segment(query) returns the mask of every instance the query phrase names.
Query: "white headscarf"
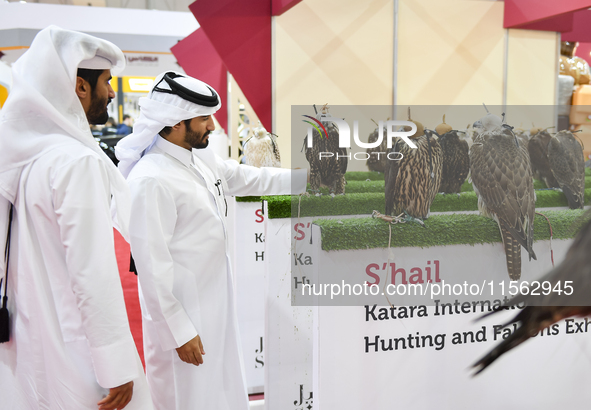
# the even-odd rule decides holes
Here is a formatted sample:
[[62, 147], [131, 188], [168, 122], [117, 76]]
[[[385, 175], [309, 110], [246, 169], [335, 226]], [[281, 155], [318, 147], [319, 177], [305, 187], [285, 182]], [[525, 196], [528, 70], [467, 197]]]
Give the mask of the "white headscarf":
[[56, 146], [66, 144], [74, 138], [95, 151], [106, 164], [111, 188], [119, 218], [119, 229], [126, 238], [130, 209], [129, 191], [126, 183], [112, 162], [102, 151], [93, 137], [82, 105], [75, 91], [77, 68], [84, 67], [104, 69], [111, 68], [113, 75], [125, 67], [124, 56], [120, 49], [110, 42], [85, 34], [50, 26], [37, 34], [30, 47], [12, 67], [13, 86], [0, 115], [0, 195], [6, 199], [1, 201], [0, 218], [4, 218], [8, 213], [8, 201], [14, 203], [22, 168]]
[[[178, 95], [155, 91], [155, 87], [170, 89], [167, 83], [161, 79], [170, 71], [159, 75], [156, 79], [152, 90], [147, 97], [139, 98], [140, 112], [140, 117], [134, 124], [133, 133], [119, 141], [116, 147], [116, 155], [119, 160], [119, 169], [126, 178], [147, 149], [151, 147], [155, 141], [159, 132], [165, 127], [175, 125], [181, 121], [191, 119], [195, 117], [212, 115], [221, 108], [221, 101], [215, 107], [208, 107], [185, 100]], [[194, 78], [178, 73], [173, 73], [182, 77], [175, 77], [175, 82], [197, 93], [208, 96], [212, 96], [212, 92], [219, 97], [215, 91], [205, 83]]]

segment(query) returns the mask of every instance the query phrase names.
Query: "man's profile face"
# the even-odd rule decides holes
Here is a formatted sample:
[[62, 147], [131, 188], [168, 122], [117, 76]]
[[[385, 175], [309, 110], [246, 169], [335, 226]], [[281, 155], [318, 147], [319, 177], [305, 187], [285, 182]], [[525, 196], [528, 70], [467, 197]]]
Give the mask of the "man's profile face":
[[111, 77], [110, 70], [104, 70], [98, 79], [96, 86], [92, 89], [91, 102], [87, 114], [87, 119], [90, 124], [105, 124], [109, 117], [107, 106], [115, 96], [115, 93], [110, 84]]
[[209, 133], [215, 129], [215, 127], [212, 116], [202, 116], [200, 117], [196, 117], [190, 120], [190, 122], [186, 123], [185, 142], [193, 148], [198, 149], [202, 149], [207, 147], [209, 142]]

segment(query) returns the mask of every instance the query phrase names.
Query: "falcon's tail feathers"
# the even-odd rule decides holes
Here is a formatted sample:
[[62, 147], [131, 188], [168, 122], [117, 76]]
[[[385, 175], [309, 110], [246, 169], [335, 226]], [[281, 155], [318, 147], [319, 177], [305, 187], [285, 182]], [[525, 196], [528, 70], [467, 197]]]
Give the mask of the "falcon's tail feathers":
[[514, 281], [519, 280], [521, 275], [521, 244], [514, 238], [511, 235], [507, 229], [501, 226], [501, 232], [506, 256], [507, 268], [510, 279]]

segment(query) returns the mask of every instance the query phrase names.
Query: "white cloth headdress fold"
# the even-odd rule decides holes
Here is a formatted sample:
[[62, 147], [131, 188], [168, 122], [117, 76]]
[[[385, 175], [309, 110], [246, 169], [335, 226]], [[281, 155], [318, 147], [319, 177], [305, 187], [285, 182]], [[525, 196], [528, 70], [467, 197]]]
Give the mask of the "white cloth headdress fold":
[[119, 160], [119, 168], [124, 177], [127, 177], [139, 159], [143, 156], [144, 152], [152, 146], [156, 139], [157, 135], [164, 127], [173, 126], [182, 121], [201, 116], [213, 115], [221, 106], [221, 102], [212, 107], [197, 104], [172, 93], [156, 91], [155, 87], [173, 92], [170, 87], [162, 78], [167, 74], [172, 73], [179, 76], [173, 79], [185, 88], [202, 95], [211, 96], [213, 92], [220, 100], [216, 92], [204, 82], [179, 73], [167, 72], [159, 75], [156, 79], [152, 90], [147, 97], [139, 98], [140, 112], [140, 117], [134, 124], [133, 133], [119, 141], [116, 147], [116, 155]]

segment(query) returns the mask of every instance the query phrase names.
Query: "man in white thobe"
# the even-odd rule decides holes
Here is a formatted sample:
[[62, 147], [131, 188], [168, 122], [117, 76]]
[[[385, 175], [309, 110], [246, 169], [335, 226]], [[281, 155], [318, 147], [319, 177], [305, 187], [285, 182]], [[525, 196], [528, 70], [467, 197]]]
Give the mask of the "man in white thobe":
[[160, 410], [248, 410], [248, 402], [233, 294], [233, 283], [228, 254], [227, 207], [225, 195], [239, 195], [290, 194], [304, 192], [306, 184], [306, 170], [291, 171], [274, 168], [256, 168], [239, 164], [232, 160], [224, 161], [207, 148], [209, 133], [215, 129], [212, 116], [221, 106], [217, 93], [204, 82], [173, 72], [160, 74], [148, 97], [140, 99], [140, 118], [136, 121], [133, 134], [121, 140], [115, 149], [120, 161], [119, 168], [127, 178], [132, 194], [132, 216], [130, 222], [130, 243], [139, 278], [147, 377], [155, 407]]
[[146, 380], [129, 327], [115, 254], [110, 202], [113, 195], [121, 233], [126, 237], [129, 214], [129, 194], [126, 183], [114, 165], [98, 146], [90, 131], [89, 123], [104, 123], [107, 119], [107, 105], [114, 94], [109, 82], [112, 68], [123, 69], [124, 53], [111, 43], [91, 36], [51, 26], [39, 32], [28, 51], [13, 65], [13, 87], [0, 116], [0, 237], [6, 238], [10, 202], [14, 204], [9, 269], [3, 285], [8, 281], [8, 307], [11, 314], [9, 342], [0, 344], [0, 408], [13, 410], [107, 409], [148, 410], [153, 408]]

